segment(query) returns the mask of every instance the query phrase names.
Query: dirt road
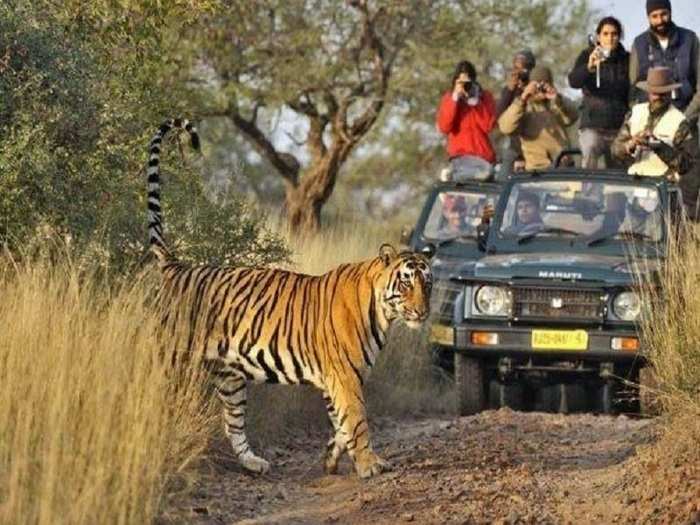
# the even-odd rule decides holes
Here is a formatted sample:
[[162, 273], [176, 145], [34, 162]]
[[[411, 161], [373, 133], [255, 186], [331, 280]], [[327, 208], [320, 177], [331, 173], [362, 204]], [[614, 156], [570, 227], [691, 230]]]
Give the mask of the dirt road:
[[[627, 472], [638, 447], [652, 440], [654, 429], [653, 421], [615, 417], [521, 413], [503, 409], [465, 418], [408, 420], [376, 419], [372, 422], [376, 450], [393, 463], [393, 471], [368, 481], [360, 481], [351, 471], [350, 461], [344, 459], [339, 476], [323, 475], [320, 458], [325, 436], [310, 434], [289, 439], [282, 447], [264, 449], [263, 454], [273, 462], [273, 470], [264, 477], [245, 474], [229, 457], [213, 458], [203, 470], [192, 495], [176, 502], [163, 518], [163, 523], [227, 524], [408, 523], [612, 523], [637, 522], [640, 503], [626, 492]], [[662, 522], [664, 509], [644, 508], [645, 517], [658, 512]]]

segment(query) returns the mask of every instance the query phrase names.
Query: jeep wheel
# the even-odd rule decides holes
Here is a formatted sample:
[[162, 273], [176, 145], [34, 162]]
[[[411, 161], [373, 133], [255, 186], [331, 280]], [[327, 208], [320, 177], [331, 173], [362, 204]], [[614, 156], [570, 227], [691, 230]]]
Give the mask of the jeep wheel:
[[479, 359], [467, 357], [458, 352], [454, 352], [454, 366], [457, 413], [461, 416], [471, 415], [480, 412], [486, 408], [486, 388], [485, 375], [482, 363]]
[[489, 383], [489, 404], [491, 408], [497, 409], [506, 407], [514, 410], [521, 411], [525, 409], [525, 389], [523, 384], [517, 383], [503, 383], [493, 378]]

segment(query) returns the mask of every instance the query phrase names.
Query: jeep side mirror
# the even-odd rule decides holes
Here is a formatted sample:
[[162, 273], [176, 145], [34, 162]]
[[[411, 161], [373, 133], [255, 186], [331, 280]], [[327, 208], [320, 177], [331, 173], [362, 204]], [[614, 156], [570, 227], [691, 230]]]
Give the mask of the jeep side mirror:
[[409, 245], [411, 238], [413, 234], [414, 229], [408, 226], [404, 226], [401, 231], [400, 238], [400, 242], [404, 245]]
[[428, 243], [421, 249], [421, 253], [427, 257], [429, 259], [430, 259], [435, 255], [436, 251], [436, 246], [432, 243]]

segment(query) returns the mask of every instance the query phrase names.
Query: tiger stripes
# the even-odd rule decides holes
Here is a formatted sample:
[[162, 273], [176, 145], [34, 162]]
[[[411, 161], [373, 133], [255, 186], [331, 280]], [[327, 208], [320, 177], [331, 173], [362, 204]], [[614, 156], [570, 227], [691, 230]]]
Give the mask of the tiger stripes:
[[377, 257], [361, 262], [341, 265], [318, 277], [279, 269], [212, 266], [190, 266], [180, 261], [170, 252], [165, 241], [160, 200], [159, 157], [164, 136], [175, 127], [189, 132], [194, 147], [200, 146], [196, 130], [187, 120], [175, 119], [164, 122], [150, 141], [147, 173], [150, 246], [158, 260], [162, 278], [158, 301], [164, 312], [163, 324], [171, 331], [183, 334], [182, 346], [212, 365], [217, 394], [223, 406], [224, 429], [235, 455], [245, 469], [265, 473], [270, 464], [252, 451], [245, 434], [246, 385], [250, 382], [263, 382], [313, 385], [322, 391], [332, 428], [332, 435], [327, 445], [324, 467], [329, 474], [336, 472], [339, 459], [347, 451], [359, 476], [370, 477], [389, 467], [371, 448], [362, 384], [386, 341], [388, 329], [393, 322], [402, 320], [411, 327], [418, 327], [428, 316], [432, 276], [428, 260], [423, 255], [410, 252], [397, 253], [391, 245], [382, 245]]

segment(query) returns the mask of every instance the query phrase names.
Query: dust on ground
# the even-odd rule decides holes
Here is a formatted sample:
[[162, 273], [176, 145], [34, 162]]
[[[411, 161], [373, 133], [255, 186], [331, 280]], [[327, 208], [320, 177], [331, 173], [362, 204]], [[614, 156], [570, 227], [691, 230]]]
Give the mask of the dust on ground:
[[[274, 467], [267, 476], [245, 474], [222, 448], [200, 467], [195, 485], [186, 497], [175, 499], [159, 521], [164, 524], [191, 523], [200, 525], [233, 524], [421, 523], [499, 524], [580, 523], [700, 523], [700, 476], [696, 465], [680, 465], [663, 480], [650, 480], [646, 476], [651, 459], [639, 460], [638, 453], [654, 440], [657, 426], [653, 420], [606, 416], [520, 413], [504, 409], [461, 418], [404, 419], [376, 418], [372, 422], [374, 449], [393, 464], [394, 470], [364, 482], [356, 477], [347, 458], [341, 463], [340, 474], [331, 476], [323, 474], [321, 458], [327, 435], [314, 431], [261, 451]], [[664, 492], [661, 484], [672, 484]]]

